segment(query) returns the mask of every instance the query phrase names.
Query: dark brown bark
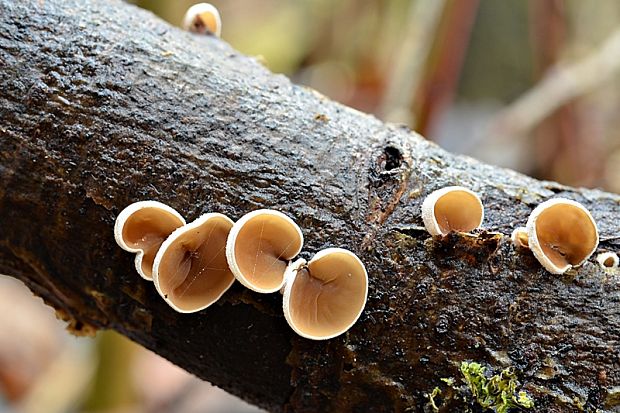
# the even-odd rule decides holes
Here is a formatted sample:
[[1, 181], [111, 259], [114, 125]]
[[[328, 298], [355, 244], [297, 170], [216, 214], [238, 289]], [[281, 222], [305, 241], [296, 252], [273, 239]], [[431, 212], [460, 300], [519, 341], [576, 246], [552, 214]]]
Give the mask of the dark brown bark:
[[[495, 370], [511, 364], [540, 411], [573, 411], [578, 403], [589, 409], [614, 409], [620, 384], [620, 288], [618, 273], [603, 273], [592, 260], [572, 275], [554, 276], [544, 271], [530, 253], [514, 250], [507, 236], [485, 232], [476, 237], [456, 236], [434, 241], [421, 229], [420, 206], [425, 194], [448, 184], [467, 185], [481, 194], [486, 207], [485, 229], [506, 234], [525, 221], [533, 206], [554, 195], [576, 199], [590, 208], [602, 231], [601, 249], [619, 249], [620, 197], [595, 190], [579, 190], [541, 181], [449, 154], [409, 131], [339, 105], [268, 71], [251, 58], [240, 55], [219, 39], [192, 36], [165, 24], [148, 13], [118, 1], [0, 0], [0, 272], [19, 278], [61, 314], [76, 333], [111, 327], [191, 372], [251, 402], [273, 411], [422, 411], [428, 408], [426, 395], [446, 377], [459, 377], [458, 364], [466, 359], [480, 362]], [[329, 245], [350, 248], [362, 258], [370, 274], [369, 301], [361, 319], [347, 334], [321, 343], [298, 338], [285, 324], [279, 294], [259, 295], [235, 285], [218, 304], [194, 315], [176, 314], [133, 269], [133, 257], [116, 246], [111, 232], [116, 214], [132, 201], [154, 199], [168, 203], [191, 220], [210, 210], [225, 213], [234, 219], [258, 207], [278, 208], [296, 219], [305, 232], [304, 258]], [[442, 401], [444, 411], [477, 407], [457, 394]]]

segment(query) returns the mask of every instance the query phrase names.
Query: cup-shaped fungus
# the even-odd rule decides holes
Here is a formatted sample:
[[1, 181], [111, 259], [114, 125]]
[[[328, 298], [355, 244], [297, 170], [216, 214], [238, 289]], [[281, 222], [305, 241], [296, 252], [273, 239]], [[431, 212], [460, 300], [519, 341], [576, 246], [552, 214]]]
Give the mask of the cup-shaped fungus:
[[620, 260], [617, 254], [613, 252], [604, 252], [597, 255], [596, 259], [600, 266], [605, 269], [609, 269], [618, 268]]
[[290, 260], [298, 255], [303, 245], [303, 235], [297, 224], [289, 217], [278, 211], [264, 209], [250, 212], [237, 221], [230, 232], [226, 247], [226, 256], [231, 270], [237, 280], [247, 288], [262, 293], [271, 293], [280, 290], [284, 284], [286, 268]]
[[319, 252], [306, 264], [305, 260], [301, 259], [292, 264], [287, 272], [287, 280], [283, 294], [283, 309], [286, 320], [292, 329], [301, 336], [309, 339], [318, 340], [330, 339], [347, 331], [357, 320], [365, 307], [368, 291], [368, 277], [365, 267], [358, 257], [350, 251], [339, 248], [329, 248]]
[[479, 227], [483, 221], [484, 215], [484, 209], [481, 200], [477, 194], [466, 188], [458, 186], [451, 186], [442, 188], [431, 193], [424, 201], [422, 205], [422, 216], [425, 227], [430, 234], [434, 236], [441, 236], [446, 235], [451, 232], [469, 232]]
[[511, 235], [511, 239], [514, 245], [518, 247], [525, 248], [529, 248], [527, 229], [524, 227], [518, 227], [513, 231]]
[[199, 311], [209, 306], [219, 299], [230, 287], [234, 281], [234, 277], [227, 264], [225, 253], [226, 241], [234, 222], [224, 215], [217, 213], [209, 213], [202, 216], [193, 222], [174, 231], [162, 245], [154, 260], [153, 273], [153, 280], [158, 291], [167, 303], [178, 312], [189, 313]]
[[164, 240], [176, 229], [184, 225], [186, 220], [174, 209], [162, 203], [155, 201], [140, 201], [127, 206], [119, 215], [115, 221], [114, 232], [115, 239], [118, 245], [125, 250], [136, 254], [135, 267], [138, 273], [146, 280], [152, 280], [152, 269], [155, 256]]
[[536, 207], [532, 212], [526, 224], [529, 248], [545, 269], [554, 274], [562, 274], [572, 267], [581, 265], [588, 259], [597, 248], [599, 240], [597, 226], [589, 211], [576, 201], [560, 198], [556, 198], [544, 202]]
[[221, 33], [221, 28], [222, 24], [220, 15], [217, 9], [212, 5], [208, 3], [200, 3], [192, 6], [188, 9], [183, 19], [182, 27], [186, 30], [196, 33], [201, 34], [211, 33], [219, 37]]

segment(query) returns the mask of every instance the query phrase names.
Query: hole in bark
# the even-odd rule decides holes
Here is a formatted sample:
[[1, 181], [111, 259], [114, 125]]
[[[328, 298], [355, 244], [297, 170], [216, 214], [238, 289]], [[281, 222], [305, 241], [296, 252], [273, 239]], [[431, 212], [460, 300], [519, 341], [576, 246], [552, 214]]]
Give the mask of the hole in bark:
[[399, 148], [388, 146], [384, 150], [384, 169], [389, 171], [398, 168], [402, 165], [403, 159], [403, 155]]

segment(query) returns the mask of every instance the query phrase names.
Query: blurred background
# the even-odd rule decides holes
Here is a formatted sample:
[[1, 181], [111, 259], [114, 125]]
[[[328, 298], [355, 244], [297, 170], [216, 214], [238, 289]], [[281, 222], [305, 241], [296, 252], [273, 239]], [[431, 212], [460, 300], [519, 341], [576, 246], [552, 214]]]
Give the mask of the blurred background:
[[[452, 152], [467, 154], [495, 165], [508, 167], [536, 177], [576, 186], [597, 187], [620, 193], [620, 1], [599, 0], [595, 3], [578, 0], [318, 0], [213, 0], [223, 16], [222, 37], [241, 52], [259, 57], [272, 71], [288, 75], [294, 82], [310, 86], [333, 99], [386, 120], [405, 124]], [[0, 276], [0, 412], [181, 412], [256, 412], [260, 411], [195, 378], [113, 332], [104, 332], [91, 339], [70, 337], [54, 313], [17, 281]], [[183, 0], [135, 0], [136, 5], [149, 9], [177, 26], [187, 8], [195, 2]]]

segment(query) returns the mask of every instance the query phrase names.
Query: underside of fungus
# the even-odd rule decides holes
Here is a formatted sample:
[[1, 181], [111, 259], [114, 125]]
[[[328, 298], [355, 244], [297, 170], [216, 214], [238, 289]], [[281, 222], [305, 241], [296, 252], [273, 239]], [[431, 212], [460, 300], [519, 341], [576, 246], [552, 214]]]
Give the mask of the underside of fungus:
[[597, 248], [599, 239], [597, 226], [593, 218], [587, 209], [577, 202], [561, 198], [555, 198], [547, 201], [536, 207], [529, 217], [527, 224], [527, 231], [529, 247], [535, 256], [545, 269], [554, 274], [562, 274], [572, 267], [581, 265], [588, 259]]
[[286, 320], [294, 331], [303, 337], [315, 340], [322, 340], [335, 337], [345, 332], [356, 322], [363, 310], [367, 299], [368, 289], [368, 277], [364, 266], [357, 256], [348, 250], [337, 248], [329, 248], [318, 253], [306, 264], [305, 260], [301, 259], [292, 264], [288, 271], [287, 280], [283, 294], [283, 309]]
[[277, 211], [263, 209], [246, 214], [235, 224], [230, 233], [226, 248], [226, 254], [230, 268], [236, 279], [249, 289], [263, 293], [271, 293], [281, 289], [285, 280], [285, 272], [289, 261], [299, 253], [303, 245], [303, 236], [301, 230], [294, 221], [287, 216]]
[[170, 306], [179, 312], [188, 313], [199, 311], [209, 306], [219, 299], [230, 287], [234, 281], [234, 277], [227, 264], [225, 252], [226, 241], [234, 222], [224, 215], [216, 213], [210, 213], [202, 216], [195, 221], [176, 230], [162, 245], [154, 260], [153, 277], [157, 290]]
[[422, 216], [425, 227], [430, 234], [434, 236], [441, 236], [446, 235], [451, 232], [469, 232], [477, 228], [481, 225], [484, 217], [484, 211], [482, 203], [477, 194], [466, 188], [457, 186], [452, 186], [439, 189], [428, 196], [423, 203], [422, 208]]
[[114, 228], [114, 234], [117, 244], [125, 250], [136, 254], [135, 267], [138, 273], [147, 280], [152, 280], [152, 269], [155, 256], [164, 240], [176, 229], [184, 225], [186, 220], [174, 209], [162, 203], [155, 201], [140, 201], [127, 206], [117, 217]]
[[222, 24], [220, 15], [217, 9], [212, 5], [208, 3], [200, 3], [192, 6], [188, 9], [184, 17], [182, 26], [186, 30], [196, 33], [203, 34], [210, 33], [219, 37], [221, 33], [221, 28]]

